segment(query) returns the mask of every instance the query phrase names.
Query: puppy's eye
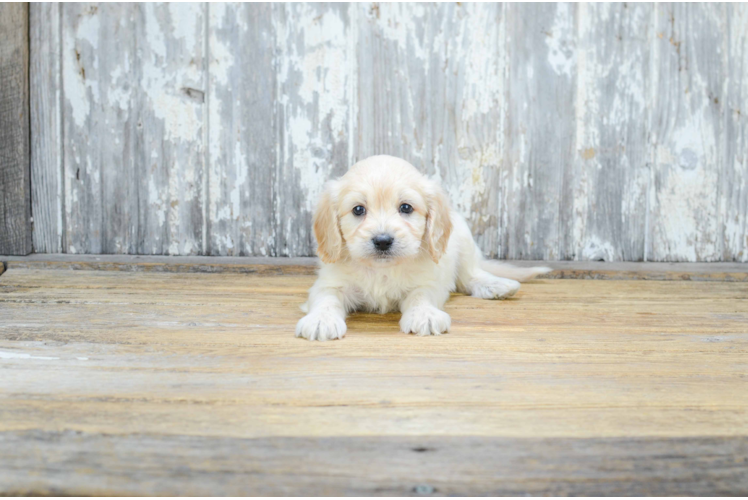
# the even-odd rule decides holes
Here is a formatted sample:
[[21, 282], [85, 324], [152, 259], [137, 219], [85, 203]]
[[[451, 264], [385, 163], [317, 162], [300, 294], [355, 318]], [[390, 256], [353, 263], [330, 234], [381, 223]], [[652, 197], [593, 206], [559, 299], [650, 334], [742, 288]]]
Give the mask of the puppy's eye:
[[407, 214], [408, 214], [412, 213], [414, 209], [413, 208], [411, 205], [405, 203], [400, 206], [400, 213]]
[[365, 207], [359, 205], [353, 208], [352, 213], [356, 216], [361, 216], [365, 214], [367, 212], [366, 211]]

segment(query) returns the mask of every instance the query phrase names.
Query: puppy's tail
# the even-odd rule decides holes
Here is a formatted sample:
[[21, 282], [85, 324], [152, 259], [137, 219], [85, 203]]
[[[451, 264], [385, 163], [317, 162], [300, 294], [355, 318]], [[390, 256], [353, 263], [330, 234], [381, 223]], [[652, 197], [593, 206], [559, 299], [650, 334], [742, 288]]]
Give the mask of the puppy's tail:
[[485, 260], [481, 262], [481, 268], [486, 271], [496, 276], [515, 280], [521, 282], [529, 280], [539, 275], [552, 271], [552, 269], [548, 267], [519, 267], [494, 260]]

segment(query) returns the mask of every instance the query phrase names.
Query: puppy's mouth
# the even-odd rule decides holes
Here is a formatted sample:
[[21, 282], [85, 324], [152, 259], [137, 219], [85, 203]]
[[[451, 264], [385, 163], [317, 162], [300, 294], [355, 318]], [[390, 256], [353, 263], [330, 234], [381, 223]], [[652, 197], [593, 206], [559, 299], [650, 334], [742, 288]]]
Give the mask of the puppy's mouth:
[[375, 249], [369, 253], [368, 259], [375, 264], [390, 264], [396, 261], [399, 256], [398, 252], [397, 252], [392, 249], [384, 250], [384, 251]]

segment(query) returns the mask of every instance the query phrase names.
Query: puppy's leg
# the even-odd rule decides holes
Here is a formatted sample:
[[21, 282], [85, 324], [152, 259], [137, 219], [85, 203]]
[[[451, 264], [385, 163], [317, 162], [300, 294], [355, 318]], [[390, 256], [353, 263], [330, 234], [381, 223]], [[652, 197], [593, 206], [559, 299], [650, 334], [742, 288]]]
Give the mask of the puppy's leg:
[[[475, 297], [485, 299], [504, 299], [512, 296], [520, 289], [520, 284], [517, 280], [497, 276], [484, 268], [486, 262], [483, 258], [480, 251], [471, 238], [468, 244], [464, 245], [460, 252], [457, 270], [457, 290]], [[502, 269], [520, 269], [504, 265]]]
[[412, 333], [420, 336], [437, 335], [448, 332], [451, 325], [451, 319], [449, 315], [440, 309], [444, 304], [449, 296], [449, 291], [445, 289], [441, 290], [433, 288], [419, 288], [412, 291], [402, 302], [400, 308], [402, 312], [400, 323], [401, 330], [405, 333]]
[[465, 282], [465, 291], [470, 295], [477, 298], [486, 299], [505, 299], [511, 297], [520, 289], [520, 282], [511, 279], [498, 277], [476, 267]]
[[345, 309], [341, 299], [339, 290], [331, 288], [321, 288], [313, 287], [310, 291], [308, 306], [308, 314], [299, 320], [296, 327], [296, 337], [301, 337], [311, 340], [317, 340], [322, 341], [342, 338], [346, 334]]

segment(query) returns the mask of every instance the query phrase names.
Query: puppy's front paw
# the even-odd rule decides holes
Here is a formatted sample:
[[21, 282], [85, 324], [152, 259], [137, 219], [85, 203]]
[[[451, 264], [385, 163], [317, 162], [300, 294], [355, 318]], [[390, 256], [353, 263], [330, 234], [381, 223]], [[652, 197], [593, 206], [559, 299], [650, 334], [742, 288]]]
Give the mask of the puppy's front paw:
[[488, 279], [481, 278], [473, 280], [471, 284], [471, 296], [483, 299], [505, 299], [514, 295], [520, 288], [520, 283], [514, 280], [496, 277]]
[[337, 313], [326, 311], [313, 311], [300, 319], [296, 327], [296, 337], [302, 337], [311, 340], [316, 340], [323, 341], [343, 338], [346, 332], [346, 327], [345, 320]]
[[403, 313], [400, 322], [402, 332], [407, 333], [412, 333], [420, 336], [437, 335], [448, 332], [451, 325], [451, 318], [447, 313], [433, 306], [422, 306], [412, 308]]

